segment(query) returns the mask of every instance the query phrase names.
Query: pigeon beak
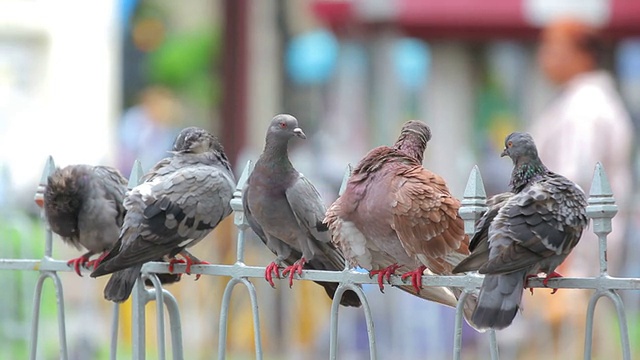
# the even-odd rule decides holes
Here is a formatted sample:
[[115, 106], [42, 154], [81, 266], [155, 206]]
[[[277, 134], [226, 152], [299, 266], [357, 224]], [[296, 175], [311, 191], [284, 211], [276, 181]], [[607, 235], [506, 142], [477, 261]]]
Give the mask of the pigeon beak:
[[507, 156], [509, 155], [508, 150], [508, 148], [505, 148], [501, 154], [500, 156], [502, 157]]
[[302, 129], [297, 127], [293, 129], [293, 133], [298, 137], [304, 139], [306, 139], [306, 135], [304, 133]]

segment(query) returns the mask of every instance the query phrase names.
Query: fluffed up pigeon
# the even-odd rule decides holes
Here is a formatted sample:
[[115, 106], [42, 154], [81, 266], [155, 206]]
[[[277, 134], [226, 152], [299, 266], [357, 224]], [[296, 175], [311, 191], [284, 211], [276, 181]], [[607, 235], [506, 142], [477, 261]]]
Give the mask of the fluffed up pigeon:
[[[105, 166], [77, 165], [72, 165], [62, 168], [58, 168], [49, 176], [44, 193], [44, 213], [52, 231], [60, 236], [64, 242], [79, 249], [84, 248], [89, 251], [80, 257], [68, 261], [68, 265], [73, 267], [76, 273], [81, 277], [80, 266], [91, 268], [97, 266], [117, 240], [125, 213], [123, 202], [127, 188], [127, 181], [116, 169]], [[90, 260], [91, 256], [97, 254], [102, 254], [96, 259]]]
[[511, 324], [520, 306], [523, 290], [527, 279], [541, 272], [546, 273], [544, 284], [551, 278], [561, 276], [553, 270], [561, 264], [578, 242], [588, 222], [586, 214], [587, 200], [582, 190], [570, 180], [547, 169], [539, 158], [534, 141], [529, 134], [516, 132], [507, 136], [502, 156], [508, 156], [512, 159], [514, 166], [510, 182], [512, 193], [501, 194], [490, 200], [489, 208], [476, 225], [476, 232], [470, 243], [472, 254], [455, 268], [453, 272], [477, 271], [485, 276], [481, 289], [476, 309], [471, 320], [482, 328], [503, 329]]
[[[381, 146], [372, 150], [358, 163], [349, 179], [344, 193], [330, 206], [325, 219], [333, 236], [333, 240], [346, 256], [351, 266], [359, 266], [370, 271], [371, 276], [378, 275], [378, 283], [382, 292], [384, 279], [399, 270], [405, 274], [401, 278], [412, 277], [412, 286], [400, 286], [401, 289], [423, 298], [453, 307], [457, 306], [457, 300], [461, 293], [460, 289], [435, 287], [421, 288], [421, 278], [424, 272], [428, 274], [451, 275], [454, 267], [468, 255], [468, 237], [464, 232], [464, 223], [457, 213], [461, 203], [451, 195], [444, 180], [422, 166], [423, 155], [431, 136], [430, 127], [419, 121], [406, 122], [394, 147]], [[469, 294], [464, 307], [465, 316], [468, 320], [475, 306], [476, 294]]]
[[[277, 257], [265, 270], [265, 279], [273, 286], [273, 275], [280, 278], [279, 268], [284, 262], [287, 266], [281, 275], [285, 276], [289, 273], [289, 283], [292, 287], [294, 273], [301, 274], [302, 269], [310, 269], [339, 271], [344, 268], [345, 261], [343, 256], [333, 245], [326, 225], [322, 223], [326, 211], [318, 192], [310, 182], [292, 166], [288, 156], [288, 142], [293, 137], [306, 138], [295, 117], [281, 113], [272, 119], [267, 131], [264, 151], [257, 162], [243, 190], [242, 200], [247, 221], [256, 234]], [[361, 302], [353, 291], [347, 289], [339, 303], [346, 306], [360, 306]], [[329, 282], [316, 282], [324, 287], [328, 295], [333, 298], [338, 284]]]
[[[104, 295], [107, 300], [118, 302], [125, 301], [129, 296], [143, 264], [165, 256], [170, 258], [170, 270], [173, 271], [173, 263], [187, 263], [186, 273], [190, 273], [191, 265], [207, 263], [199, 260], [184, 249], [197, 243], [213, 230], [225, 218], [231, 214], [230, 202], [235, 186], [235, 180], [229, 163], [221, 144], [215, 136], [200, 128], [190, 127], [182, 130], [176, 139], [173, 148], [173, 156], [160, 161], [143, 178], [143, 183], [131, 190], [123, 202], [127, 211], [118, 241], [91, 276], [95, 277], [114, 273], [105, 288]], [[173, 258], [180, 253], [185, 260]]]

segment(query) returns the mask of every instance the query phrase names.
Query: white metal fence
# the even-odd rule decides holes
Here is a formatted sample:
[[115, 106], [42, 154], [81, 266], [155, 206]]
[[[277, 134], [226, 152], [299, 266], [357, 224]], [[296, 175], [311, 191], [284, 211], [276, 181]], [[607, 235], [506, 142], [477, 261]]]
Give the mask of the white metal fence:
[[[623, 360], [631, 360], [629, 335], [624, 306], [617, 290], [640, 290], [640, 278], [621, 278], [608, 276], [606, 255], [607, 236], [611, 231], [611, 221], [617, 211], [612, 192], [602, 166], [597, 163], [589, 196], [588, 216], [593, 220], [591, 229], [599, 238], [600, 275], [592, 278], [563, 278], [550, 280], [549, 287], [572, 289], [594, 289], [586, 313], [586, 327], [584, 331], [584, 359], [590, 359], [592, 352], [594, 312], [599, 299], [606, 297], [612, 301], [618, 317]], [[238, 231], [236, 249], [236, 262], [231, 265], [218, 264], [193, 266], [192, 274], [230, 277], [222, 297], [219, 322], [218, 359], [226, 359], [227, 328], [229, 321], [229, 307], [232, 293], [236, 285], [241, 284], [248, 290], [252, 311], [256, 359], [263, 359], [262, 341], [258, 308], [259, 300], [251, 279], [264, 277], [265, 268], [247, 265], [244, 261], [245, 237], [248, 225], [245, 221], [241, 201], [241, 190], [252, 168], [250, 161], [240, 177], [231, 205], [234, 211], [234, 222]], [[142, 267], [142, 278], [151, 280], [153, 287], [147, 290], [142, 282], [138, 281], [132, 294], [132, 359], [145, 359], [146, 353], [145, 338], [145, 304], [156, 301], [158, 359], [167, 358], [165, 339], [165, 307], [167, 311], [173, 359], [183, 359], [182, 330], [179, 307], [175, 297], [168, 290], [163, 289], [155, 274], [168, 272], [168, 265], [163, 263], [148, 263]], [[60, 358], [68, 360], [63, 285], [57, 273], [73, 271], [66, 262], [52, 258], [52, 235], [47, 225], [45, 240], [44, 256], [40, 259], [0, 259], [0, 270], [35, 271], [39, 273], [33, 302], [30, 335], [30, 359], [36, 359], [43, 285], [48, 278], [54, 285], [57, 304], [57, 315]], [[354, 290], [362, 301], [369, 344], [369, 357], [374, 360], [378, 358], [372, 314], [367, 297], [360, 284], [376, 284], [376, 278], [372, 279], [365, 273], [346, 269], [342, 271], [304, 270], [299, 279], [305, 281], [309, 280], [335, 282], [340, 284], [331, 308], [329, 359], [337, 359], [339, 299], [344, 290]], [[473, 167], [465, 190], [460, 213], [465, 223], [465, 231], [469, 234], [474, 233], [474, 223], [485, 209], [486, 197], [484, 187], [478, 168]], [[481, 285], [482, 275], [468, 274], [463, 276], [423, 276], [423, 286], [435, 286], [458, 287], [464, 289], [463, 297]], [[460, 359], [462, 347], [462, 298], [456, 311], [453, 348], [453, 359]], [[111, 328], [110, 357], [116, 359], [118, 332], [119, 306], [114, 304]], [[49, 158], [44, 170], [36, 197], [41, 199], [44, 185], [48, 176], [55, 168], [53, 159]], [[495, 332], [488, 331], [490, 350], [484, 358], [499, 359]], [[142, 174], [140, 164], [136, 161], [130, 177], [129, 187], [137, 185]], [[541, 279], [532, 279], [529, 284], [535, 288], [543, 287]], [[398, 275], [391, 278], [391, 284], [398, 285], [405, 284]], [[184, 265], [177, 265], [175, 271], [184, 273]], [[343, 181], [342, 192], [349, 174], [348, 170]]]

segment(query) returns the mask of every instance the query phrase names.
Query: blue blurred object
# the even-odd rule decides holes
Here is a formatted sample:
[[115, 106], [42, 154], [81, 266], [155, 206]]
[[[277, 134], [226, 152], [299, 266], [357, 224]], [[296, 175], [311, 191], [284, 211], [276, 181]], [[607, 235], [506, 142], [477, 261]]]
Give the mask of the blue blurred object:
[[128, 30], [130, 26], [130, 21], [137, 6], [139, 0], [120, 0], [120, 16], [121, 22], [123, 29]]
[[616, 59], [617, 59], [617, 68], [619, 76], [622, 78], [635, 80], [640, 78], [640, 38], [634, 38], [630, 39], [625, 39], [619, 43]]
[[336, 66], [339, 48], [339, 44], [331, 32], [324, 30], [319, 30], [306, 34], [300, 35], [291, 40], [287, 49], [286, 56], [286, 71], [289, 77], [296, 83], [302, 85], [314, 85], [326, 82], [331, 76]]
[[399, 39], [394, 45], [393, 50], [393, 61], [396, 73], [402, 85], [412, 90], [418, 90], [425, 85], [428, 78], [431, 59], [430, 48], [426, 43], [418, 39], [410, 38]]

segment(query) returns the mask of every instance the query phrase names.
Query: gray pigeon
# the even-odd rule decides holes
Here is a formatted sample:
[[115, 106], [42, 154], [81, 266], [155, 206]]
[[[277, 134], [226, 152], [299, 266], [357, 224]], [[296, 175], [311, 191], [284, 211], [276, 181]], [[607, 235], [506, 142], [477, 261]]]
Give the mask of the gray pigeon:
[[[242, 200], [247, 221], [256, 234], [277, 257], [265, 270], [265, 279], [274, 287], [273, 276], [280, 277], [279, 268], [283, 263], [287, 265], [282, 275], [289, 273], [289, 283], [292, 287], [294, 273], [301, 274], [302, 269], [309, 269], [339, 271], [344, 268], [345, 261], [343, 256], [333, 245], [326, 225], [322, 223], [326, 211], [318, 192], [310, 182], [292, 166], [288, 156], [288, 142], [294, 136], [306, 138], [295, 117], [282, 114], [273, 117], [267, 132], [264, 151], [257, 162], [243, 190]], [[344, 293], [340, 303], [345, 306], [361, 306], [360, 300], [353, 291], [348, 290]], [[328, 295], [333, 298], [338, 284], [329, 282], [316, 282], [324, 287]]]
[[[455, 308], [461, 292], [458, 288], [421, 287], [422, 273], [444, 275], [451, 275], [453, 268], [469, 254], [468, 247], [469, 238], [464, 232], [464, 222], [457, 213], [461, 203], [450, 194], [444, 179], [422, 166], [422, 161], [431, 133], [427, 125], [419, 121], [406, 122], [394, 147], [380, 146], [372, 150], [358, 163], [349, 179], [344, 193], [330, 206], [325, 219], [333, 236], [334, 242], [345, 255], [352, 266], [359, 266], [370, 271], [371, 276], [378, 275], [379, 288], [383, 292], [383, 279], [398, 271], [404, 272], [402, 278], [412, 277], [412, 286], [400, 286], [401, 289], [417, 296]], [[464, 306], [465, 317], [469, 319], [475, 307], [476, 295], [470, 293]]]
[[[129, 296], [143, 264], [165, 256], [170, 258], [170, 271], [175, 263], [187, 263], [186, 273], [190, 273], [191, 265], [206, 263], [197, 259], [184, 249], [196, 244], [208, 234], [225, 218], [231, 214], [230, 202], [235, 186], [235, 180], [225, 153], [217, 138], [201, 128], [189, 127], [181, 131], [174, 144], [172, 157], [166, 158], [157, 163], [143, 178], [143, 183], [131, 190], [123, 203], [127, 211], [118, 241], [91, 276], [96, 277], [114, 272], [103, 293], [107, 300], [118, 302], [125, 301]], [[173, 258], [179, 253], [186, 259], [180, 260]]]
[[[44, 212], [52, 231], [60, 236], [64, 242], [79, 249], [84, 248], [89, 251], [80, 257], [68, 261], [68, 265], [74, 267], [76, 273], [81, 276], [80, 265], [88, 268], [97, 266], [110, 248], [117, 241], [125, 212], [123, 201], [127, 188], [127, 180], [114, 168], [103, 166], [77, 165], [71, 165], [64, 168], [58, 168], [49, 176], [44, 193]], [[90, 260], [91, 255], [102, 254], [96, 260]]]
[[523, 290], [527, 279], [541, 272], [546, 273], [544, 284], [551, 278], [562, 276], [554, 271], [564, 260], [577, 244], [588, 222], [586, 214], [587, 201], [584, 193], [578, 186], [566, 178], [547, 169], [539, 158], [535, 144], [531, 136], [525, 133], [512, 133], [505, 139], [505, 148], [501, 156], [510, 156], [514, 165], [510, 183], [512, 193], [501, 194], [490, 200], [490, 207], [476, 225], [476, 232], [470, 244], [472, 254], [455, 268], [453, 272], [477, 271], [485, 276], [481, 289], [476, 309], [471, 320], [482, 328], [503, 329], [511, 324], [520, 306]]

